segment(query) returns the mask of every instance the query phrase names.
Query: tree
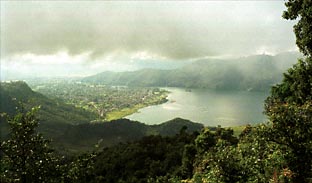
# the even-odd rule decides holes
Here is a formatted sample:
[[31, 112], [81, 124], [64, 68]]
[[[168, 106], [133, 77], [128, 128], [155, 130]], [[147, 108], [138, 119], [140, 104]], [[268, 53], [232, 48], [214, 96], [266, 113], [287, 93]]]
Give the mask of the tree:
[[271, 123], [271, 128], [267, 131], [270, 142], [271, 141], [286, 147], [283, 151], [288, 167], [293, 174], [293, 182], [308, 182], [312, 177], [312, 54], [312, 4], [312, 0], [291, 0], [285, 3], [288, 10], [284, 12], [283, 17], [286, 19], [294, 20], [298, 18], [298, 22], [294, 27], [294, 31], [296, 35], [296, 42], [300, 50], [306, 57], [302, 59], [299, 59], [297, 64], [296, 64], [285, 73], [282, 83], [277, 85], [272, 88], [271, 95], [267, 98], [265, 106], [265, 112], [268, 116]]
[[40, 108], [32, 108], [31, 111], [24, 113], [25, 112], [20, 112], [12, 118], [8, 117], [8, 121], [11, 129], [10, 139], [6, 140], [1, 143], [1, 150], [2, 154], [1, 163], [4, 167], [4, 172], [1, 172], [1, 182], [20, 182], [24, 183], [29, 182], [60, 182], [54, 178], [59, 177], [60, 171], [61, 166], [58, 166], [58, 159], [55, 158], [53, 150], [48, 146], [49, 141], [44, 139], [40, 134], [35, 133], [35, 129], [38, 125], [38, 121], [35, 116], [36, 111]]
[[292, 20], [299, 18], [299, 19], [298, 23], [294, 26], [294, 32], [296, 36], [296, 43], [302, 53], [306, 56], [311, 57], [312, 55], [312, 23], [311, 25], [312, 19], [312, 1], [310, 0], [289, 0], [289, 1], [285, 3], [285, 4], [288, 10], [284, 11], [283, 18]]
[[294, 174], [293, 182], [308, 182], [308, 180], [312, 178], [312, 115], [312, 102], [308, 101], [302, 105], [299, 105], [295, 103], [285, 103], [274, 101], [274, 103], [271, 103], [267, 106], [266, 113], [269, 117], [272, 126], [267, 132], [270, 141], [272, 141], [280, 145], [286, 146], [287, 148], [283, 150], [289, 168]]
[[242, 168], [240, 173], [244, 175], [241, 182], [264, 182], [262, 183], [271, 182], [278, 182], [282, 183], [286, 182], [291, 178], [291, 174], [284, 174], [289, 170], [285, 166], [285, 155], [283, 151], [285, 147], [269, 140], [268, 131], [271, 128], [270, 125], [263, 123], [253, 127], [248, 126], [244, 129], [240, 136], [239, 143], [236, 149], [236, 153], [241, 155], [240, 163], [239, 163]]
[[204, 128], [200, 134], [199, 134], [195, 140], [195, 143], [197, 151], [200, 154], [202, 154], [208, 151], [211, 147], [215, 146], [216, 142], [215, 134], [211, 132], [208, 128]]
[[194, 144], [186, 144], [184, 147], [183, 155], [182, 157], [182, 161], [181, 170], [182, 178], [191, 178], [193, 174], [193, 167], [195, 159], [196, 153], [197, 153], [196, 148]]
[[96, 153], [87, 154], [72, 158], [72, 161], [67, 161], [62, 157], [58, 156], [50, 146], [50, 141], [43, 138], [43, 136], [35, 131], [35, 129], [38, 125], [38, 119], [36, 118], [36, 114], [40, 107], [36, 107], [25, 113], [23, 108], [12, 118], [9, 116], [5, 115], [10, 126], [10, 136], [8, 140], [1, 142], [0, 151], [1, 159], [0, 163], [1, 167], [0, 172], [0, 182], [40, 183], [45, 182], [50, 183], [57, 182], [55, 183], [64, 182], [87, 182], [93, 174], [93, 161]]

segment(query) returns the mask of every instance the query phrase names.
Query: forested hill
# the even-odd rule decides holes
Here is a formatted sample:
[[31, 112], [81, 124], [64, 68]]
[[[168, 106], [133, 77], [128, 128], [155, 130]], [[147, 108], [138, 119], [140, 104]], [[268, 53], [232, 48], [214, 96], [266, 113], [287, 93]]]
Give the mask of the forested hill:
[[45, 96], [40, 93], [33, 91], [25, 82], [21, 81], [17, 81], [13, 82], [1, 82], [0, 94], [1, 100], [0, 111], [5, 112], [12, 115], [17, 112], [17, 108], [25, 107], [25, 110], [29, 110], [29, 108], [36, 106], [41, 106], [39, 116], [43, 125], [56, 123], [59, 124], [65, 123], [66, 124], [78, 124], [87, 123], [93, 119], [95, 115], [89, 112], [64, 103], [64, 102], [57, 100], [51, 99]]
[[95, 144], [98, 143], [102, 147], [106, 147], [116, 145], [120, 143], [130, 142], [141, 139], [146, 136], [154, 135], [169, 136], [173, 136], [179, 133], [182, 128], [186, 127], [188, 133], [199, 132], [205, 127], [201, 124], [192, 122], [191, 121], [179, 118], [177, 118], [158, 125], [147, 125], [143, 123], [126, 119], [113, 120], [113, 121], [105, 123], [83, 124], [69, 127], [66, 131], [61, 137], [60, 135], [59, 141], [62, 141], [62, 139], [67, 139], [62, 144], [58, 145], [65, 147], [64, 150], [73, 152], [91, 150], [93, 149]]
[[[122, 142], [128, 142], [136, 140], [148, 135], [155, 135], [172, 136], [178, 134], [182, 127], [186, 126], [189, 132], [200, 131], [203, 127], [203, 125], [198, 123], [194, 123], [190, 121], [178, 118], [159, 125], [146, 125], [146, 124], [126, 119], [115, 120], [110, 122], [94, 123], [89, 123], [97, 117], [91, 113], [80, 108], [77, 108], [72, 105], [66, 104], [60, 100], [55, 99], [51, 99], [39, 93], [34, 91], [23, 81], [19, 81], [15, 82], [2, 82], [0, 90], [0, 113], [6, 113], [12, 116], [18, 112], [17, 108], [25, 107], [24, 111], [29, 111], [32, 107], [41, 106], [38, 113], [39, 123], [38, 131], [44, 135], [47, 139], [52, 139], [52, 144], [59, 150], [63, 152], [79, 152], [94, 149], [94, 145], [101, 141], [100, 146], [105, 147], [115, 145]], [[0, 117], [0, 139], [6, 139], [9, 132], [9, 127], [6, 119]]]
[[101, 84], [114, 85], [141, 86], [184, 87], [189, 88], [205, 88], [222, 90], [226, 89], [239, 90], [268, 90], [272, 85], [280, 82], [282, 78], [282, 73], [284, 72], [295, 63], [300, 54], [296, 52], [287, 52], [273, 56], [265, 55], [258, 55], [233, 59], [222, 60], [220, 59], [205, 59], [194, 61], [194, 62], [179, 69], [169, 70], [145, 69], [137, 71], [125, 72], [105, 72], [92, 76], [87, 77], [82, 80], [84, 82], [97, 83]]
[[[89, 123], [93, 118], [94, 120], [95, 115], [89, 112], [64, 103], [64, 102], [48, 98], [40, 93], [33, 91], [25, 82], [21, 81], [16, 81], [14, 82], [2, 82], [0, 89], [0, 96], [1, 100], [0, 105], [0, 113], [5, 112], [11, 116], [15, 114], [19, 111], [21, 112], [29, 110], [34, 107], [40, 106], [40, 109], [38, 113], [38, 117], [40, 120], [40, 124], [38, 130], [46, 136], [46, 137], [54, 139], [63, 134], [65, 129], [72, 125], [76, 125], [85, 123]], [[8, 125], [5, 120], [1, 118], [0, 125], [1, 131], [0, 136], [5, 137], [8, 133]]]

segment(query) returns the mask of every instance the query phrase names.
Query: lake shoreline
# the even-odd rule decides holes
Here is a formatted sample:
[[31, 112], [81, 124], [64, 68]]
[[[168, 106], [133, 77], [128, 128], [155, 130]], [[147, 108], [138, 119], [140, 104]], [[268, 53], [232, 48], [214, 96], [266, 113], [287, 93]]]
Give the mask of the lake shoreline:
[[201, 123], [206, 126], [216, 126], [220, 125], [223, 127], [239, 126], [249, 124], [257, 124], [266, 121], [266, 116], [262, 113], [264, 105], [264, 101], [268, 95], [268, 91], [264, 92], [254, 91], [218, 91], [207, 89], [200, 89], [192, 88], [191, 92], [184, 89], [186, 88], [163, 87], [160, 89], [164, 89], [170, 92], [168, 96], [168, 102], [139, 109], [137, 112], [127, 116], [125, 118], [136, 121], [140, 121], [146, 124], [158, 124], [178, 117], [179, 118], [187, 119], [191, 121]]
[[109, 112], [106, 114], [105, 121], [110, 121], [122, 118], [139, 112], [139, 110], [150, 106], [160, 105], [165, 103], [168, 102], [168, 95], [170, 92], [166, 90], [162, 90], [160, 94], [160, 95], [155, 96], [149, 101], [132, 106], [134, 107], [124, 108], [120, 110], [117, 110]]

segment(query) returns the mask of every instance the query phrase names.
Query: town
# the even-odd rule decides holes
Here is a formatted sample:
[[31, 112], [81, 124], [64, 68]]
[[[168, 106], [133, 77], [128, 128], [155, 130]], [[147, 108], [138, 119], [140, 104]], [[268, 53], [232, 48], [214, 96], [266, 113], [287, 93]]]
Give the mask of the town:
[[54, 99], [61, 100], [66, 103], [73, 105], [78, 108], [81, 108], [96, 114], [98, 118], [92, 122], [108, 121], [121, 118], [136, 112], [141, 108], [152, 105], [160, 104], [166, 102], [167, 102], [167, 96], [169, 92], [163, 89], [155, 88], [128, 87], [126, 86], [111, 86], [92, 84], [85, 83], [78, 81], [51, 80], [43, 82], [31, 82], [31, 87], [36, 91]]

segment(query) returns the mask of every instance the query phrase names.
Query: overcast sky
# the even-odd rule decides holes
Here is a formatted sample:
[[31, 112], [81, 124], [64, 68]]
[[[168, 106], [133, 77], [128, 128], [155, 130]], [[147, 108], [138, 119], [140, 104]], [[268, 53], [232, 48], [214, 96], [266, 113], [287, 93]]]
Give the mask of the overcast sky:
[[[27, 72], [28, 68], [44, 70], [51, 66], [58, 67], [60, 71], [54, 70], [55, 74], [81, 72], [82, 68], [91, 70], [81, 74], [99, 72], [105, 70], [135, 70], [134, 62], [139, 60], [176, 62], [207, 57], [243, 56], [263, 53], [274, 54], [281, 52], [297, 50], [295, 44], [295, 39], [292, 29], [294, 22], [287, 21], [281, 18], [282, 12], [285, 8], [284, 1], [191, 1], [119, 1], [115, 2], [109, 1], [47, 1], [43, 2], [33, 1], [16, 1], [12, 2], [6, 1], [1, 1], [1, 69], [19, 69], [23, 72]], [[64, 68], [64, 64], [70, 65], [72, 70]]]

